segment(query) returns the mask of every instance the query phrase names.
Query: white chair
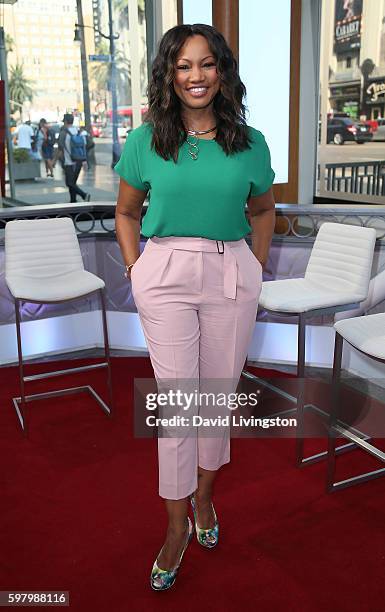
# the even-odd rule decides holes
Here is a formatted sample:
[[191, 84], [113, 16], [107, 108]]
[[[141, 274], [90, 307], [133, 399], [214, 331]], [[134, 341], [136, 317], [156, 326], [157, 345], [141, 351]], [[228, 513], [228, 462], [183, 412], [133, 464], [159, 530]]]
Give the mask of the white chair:
[[378, 362], [385, 363], [385, 313], [370, 315], [342, 320], [334, 324], [336, 332], [333, 371], [333, 399], [329, 422], [328, 445], [327, 492], [344, 488], [383, 476], [385, 472], [385, 468], [379, 469], [361, 474], [338, 482], [334, 482], [335, 466], [336, 434], [348, 439], [368, 453], [385, 463], [385, 453], [367, 441], [367, 437], [357, 435], [356, 430], [339, 421], [340, 395], [340, 382], [341, 364], [344, 340], [354, 348]]
[[[297, 398], [246, 371], [242, 373], [245, 377], [271, 389], [294, 404], [297, 407], [276, 414], [286, 414], [297, 411], [298, 429], [296, 456], [297, 465], [312, 463], [325, 458], [327, 450], [303, 459], [303, 381], [305, 373], [305, 353], [306, 319], [310, 317], [328, 315], [355, 308], [367, 297], [376, 237], [376, 229], [335, 223], [324, 222], [318, 231], [306, 269], [304, 278], [279, 280], [263, 282], [259, 305], [266, 310], [282, 315], [299, 316], [298, 330], [297, 375], [299, 379], [299, 392]], [[312, 405], [306, 407], [324, 414], [320, 409]], [[336, 448], [338, 453], [354, 443]]]
[[[85, 391], [91, 394], [108, 415], [112, 415], [113, 402], [111, 372], [104, 290], [105, 282], [95, 275], [85, 270], [73, 221], [69, 218], [53, 218], [55, 219], [16, 220], [8, 222], [5, 228], [5, 281], [15, 301], [15, 309], [20, 385], [20, 397], [12, 399], [24, 434], [27, 430], [26, 415], [26, 403], [34, 400]], [[83, 297], [96, 291], [100, 292], [105, 352], [105, 362], [24, 377], [24, 370], [21, 335], [21, 314], [20, 307], [22, 302], [43, 303], [59, 303]], [[90, 385], [63, 389], [30, 395], [25, 395], [25, 382], [48, 378], [61, 375], [98, 369], [107, 368], [108, 374], [107, 378], [110, 405], [109, 407]]]

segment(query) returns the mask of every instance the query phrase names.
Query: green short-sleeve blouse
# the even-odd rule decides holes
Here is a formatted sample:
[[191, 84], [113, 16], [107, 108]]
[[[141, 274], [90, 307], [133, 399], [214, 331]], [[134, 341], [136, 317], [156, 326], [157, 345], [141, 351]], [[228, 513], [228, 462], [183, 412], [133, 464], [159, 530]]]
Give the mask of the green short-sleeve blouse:
[[146, 122], [128, 134], [120, 160], [114, 169], [127, 183], [140, 190], [148, 191], [149, 205], [142, 224], [141, 232], [145, 237], [186, 236], [202, 237], [217, 240], [240, 240], [252, 231], [245, 217], [245, 206], [247, 198], [265, 193], [272, 185], [275, 175], [271, 167], [269, 148], [262, 133], [248, 125], [252, 140], [252, 148], [227, 156], [219, 144], [214, 140], [200, 139], [198, 143], [199, 149], [198, 159], [193, 160], [188, 151], [188, 145], [185, 141], [179, 150], [177, 164], [171, 159], [166, 161], [151, 148], [152, 126]]

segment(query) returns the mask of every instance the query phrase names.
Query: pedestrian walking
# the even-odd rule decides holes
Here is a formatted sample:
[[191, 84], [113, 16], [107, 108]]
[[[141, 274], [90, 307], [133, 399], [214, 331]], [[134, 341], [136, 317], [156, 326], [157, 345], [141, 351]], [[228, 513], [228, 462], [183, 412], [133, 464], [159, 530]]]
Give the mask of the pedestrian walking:
[[53, 170], [54, 166], [54, 149], [55, 137], [53, 131], [49, 127], [47, 122], [43, 117], [39, 123], [38, 131], [37, 136], [37, 144], [38, 150], [41, 156], [45, 163], [47, 177], [54, 178]]
[[87, 168], [88, 170], [91, 168], [91, 164], [90, 155], [91, 151], [95, 146], [95, 142], [94, 144], [93, 138], [90, 133], [86, 130], [85, 126], [81, 126], [81, 128], [80, 133], [84, 140], [86, 148], [86, 154]]
[[65, 176], [65, 183], [69, 190], [70, 199], [70, 203], [76, 203], [78, 194], [84, 201], [90, 201], [90, 194], [84, 191], [77, 185], [77, 181], [84, 162], [86, 161], [86, 147], [84, 142], [84, 138], [80, 135], [80, 130], [73, 125], [74, 121], [74, 115], [66, 113], [63, 118], [63, 126], [60, 131], [59, 135], [58, 144], [59, 153]]
[[35, 158], [32, 148], [34, 143], [35, 133], [31, 125], [31, 120], [27, 120], [18, 126], [14, 134], [13, 142], [17, 147], [19, 149], [23, 149], [27, 151], [31, 159]]

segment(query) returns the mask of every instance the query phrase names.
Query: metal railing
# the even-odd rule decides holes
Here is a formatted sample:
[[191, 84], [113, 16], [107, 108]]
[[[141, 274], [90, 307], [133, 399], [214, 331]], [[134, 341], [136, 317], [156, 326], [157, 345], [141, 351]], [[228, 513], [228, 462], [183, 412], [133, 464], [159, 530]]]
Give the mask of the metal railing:
[[[276, 204], [277, 222], [274, 240], [313, 240], [323, 222], [328, 221], [373, 227], [377, 230], [377, 239], [385, 238], [385, 206], [378, 205], [326, 204], [306, 205], [284, 204]], [[5, 225], [9, 221], [15, 219], [37, 219], [41, 218], [70, 217], [73, 221], [80, 238], [94, 235], [100, 237], [109, 237], [115, 240], [115, 202], [95, 202], [93, 203], [38, 205], [0, 209], [0, 243], [3, 242]], [[142, 212], [142, 217], [146, 213], [147, 205], [145, 202]]]
[[[377, 196], [385, 196], [385, 161], [378, 161], [353, 162], [335, 163], [325, 163], [324, 187], [326, 191]], [[320, 180], [320, 166], [318, 163], [317, 174], [317, 179]]]

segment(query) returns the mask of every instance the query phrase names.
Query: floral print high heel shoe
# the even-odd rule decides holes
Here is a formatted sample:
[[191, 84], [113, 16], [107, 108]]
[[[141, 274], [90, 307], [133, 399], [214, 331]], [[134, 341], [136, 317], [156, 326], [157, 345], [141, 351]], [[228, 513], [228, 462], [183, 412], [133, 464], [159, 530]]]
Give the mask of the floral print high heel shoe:
[[161, 554], [161, 550], [158, 556], [154, 563], [151, 574], [150, 581], [151, 586], [154, 590], [161, 591], [169, 589], [175, 582], [178, 571], [181, 564], [184, 553], [192, 537], [193, 531], [193, 526], [190, 518], [187, 516], [188, 522], [188, 536], [184, 547], [181, 554], [177, 565], [171, 570], [164, 570], [160, 568], [157, 563], [159, 555]]
[[195, 524], [195, 528], [198, 542], [205, 548], [212, 548], [216, 546], [218, 542], [219, 534], [219, 526], [215, 510], [213, 504], [212, 505], [214, 516], [215, 522], [214, 527], [207, 529], [200, 528], [197, 523], [197, 517], [194, 497], [192, 494], [190, 498], [194, 516]]

